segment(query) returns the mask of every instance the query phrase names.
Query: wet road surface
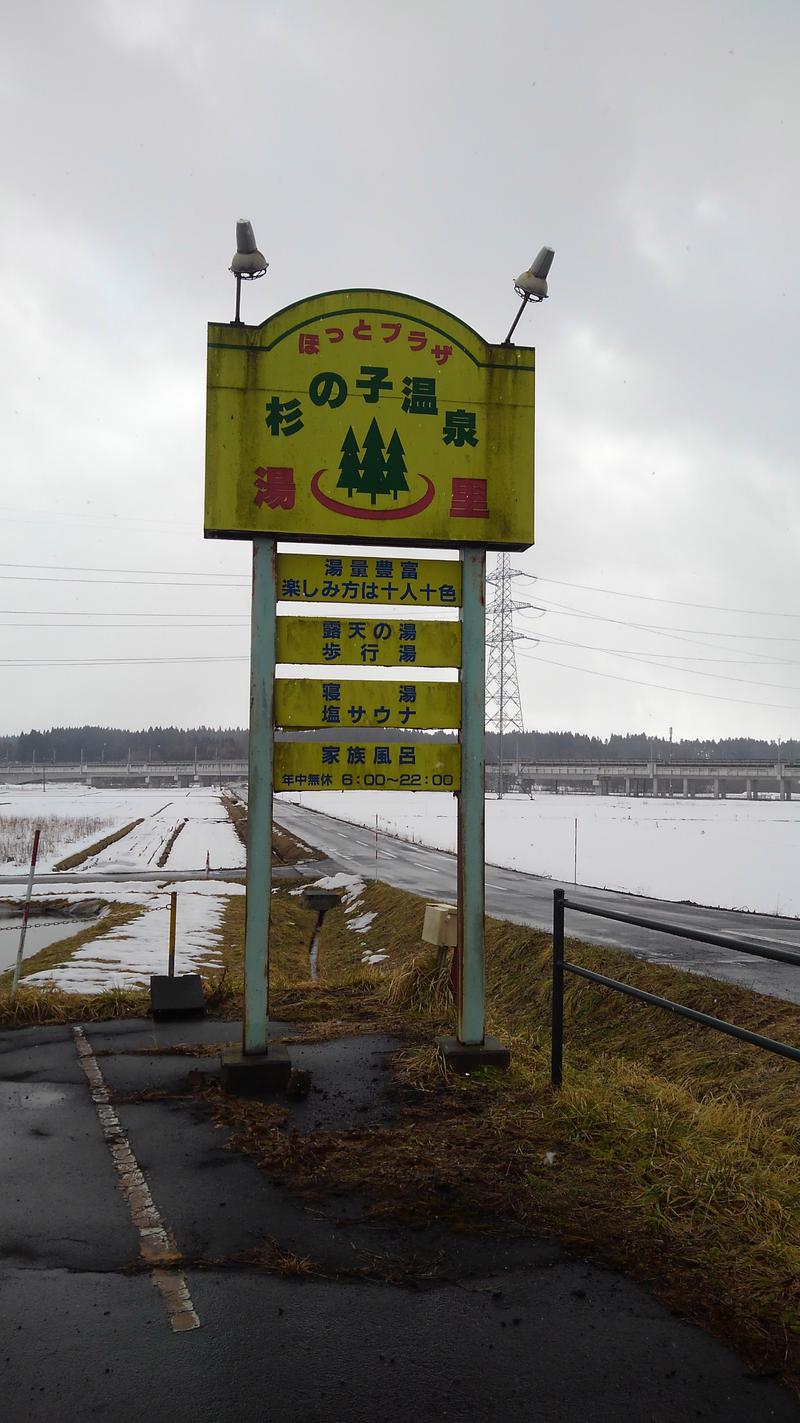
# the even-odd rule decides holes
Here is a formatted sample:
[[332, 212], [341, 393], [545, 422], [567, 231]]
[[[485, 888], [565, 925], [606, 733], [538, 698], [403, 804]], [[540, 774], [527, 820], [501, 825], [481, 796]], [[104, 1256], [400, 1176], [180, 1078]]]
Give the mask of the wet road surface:
[[[800, 1405], [776, 1381], [751, 1377], [733, 1353], [658, 1303], [644, 1286], [570, 1257], [552, 1242], [450, 1232], [441, 1224], [414, 1231], [368, 1218], [362, 1202], [342, 1195], [303, 1201], [269, 1180], [250, 1160], [226, 1150], [226, 1138], [195, 1100], [177, 1095], [188, 1071], [216, 1072], [217, 1058], [161, 1056], [153, 1050], [172, 1042], [238, 1041], [240, 1025], [216, 1022], [162, 1025], [131, 1021], [84, 1026], [85, 1042], [109, 1098], [101, 1113], [69, 1026], [0, 1033], [0, 1094], [4, 1124], [0, 1171], [0, 1381], [5, 1414], [14, 1423], [52, 1423], [53, 1418], [112, 1418], [118, 1423], [236, 1421], [240, 1423], [336, 1423], [340, 1420], [535, 1420], [547, 1423], [681, 1423], [694, 1418], [730, 1423], [799, 1423]], [[392, 1122], [395, 1106], [385, 1062], [393, 1041], [376, 1035], [290, 1048], [294, 1063], [313, 1071], [315, 1092], [290, 1107], [297, 1131], [323, 1131], [365, 1123], [377, 1132]], [[119, 1160], [127, 1151], [173, 1253], [160, 1270], [141, 1254], [142, 1192], [120, 1190]], [[269, 1242], [310, 1262], [307, 1271], [290, 1278], [254, 1268], [242, 1254]], [[165, 1281], [181, 1281], [191, 1308], [175, 1315]], [[417, 1278], [401, 1286], [383, 1279], [398, 1264]]]
[[[565, 888], [567, 895], [590, 905], [674, 923], [693, 930], [734, 936], [759, 946], [774, 945], [800, 953], [800, 920], [708, 908], [586, 887], [486, 865], [486, 906], [488, 915], [547, 930], [552, 928], [552, 889]], [[301, 807], [275, 797], [273, 818], [308, 844], [321, 850], [339, 868], [369, 879], [376, 878], [429, 899], [455, 900], [457, 864], [453, 855], [414, 844]], [[739, 955], [728, 949], [704, 945], [567, 910], [566, 931], [589, 942], [620, 947], [652, 962], [663, 963], [748, 987], [759, 992], [800, 1004], [800, 968]]]

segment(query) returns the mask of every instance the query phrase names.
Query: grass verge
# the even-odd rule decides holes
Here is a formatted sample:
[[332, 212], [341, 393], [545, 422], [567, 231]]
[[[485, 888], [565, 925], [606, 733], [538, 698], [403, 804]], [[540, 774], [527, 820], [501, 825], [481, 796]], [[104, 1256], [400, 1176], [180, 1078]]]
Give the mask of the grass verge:
[[[77, 1021], [86, 1016], [93, 1017], [96, 1010], [103, 1018], [114, 1016], [113, 1005], [128, 997], [138, 1000], [147, 997], [149, 1013], [149, 993], [128, 994], [116, 991], [100, 995], [71, 994], [47, 985], [21, 983], [15, 1000], [11, 996], [13, 969], [0, 973], [0, 1027], [12, 1027], [42, 1022], [48, 1023]], [[105, 910], [96, 920], [68, 937], [23, 959], [23, 972], [25, 976], [60, 966], [68, 962], [77, 951], [114, 929], [125, 926], [144, 912], [142, 906], [102, 902]], [[104, 1001], [92, 1011], [84, 1012], [84, 1005], [93, 1003], [95, 997]]]
[[[660, 1298], [730, 1342], [753, 1369], [800, 1383], [800, 1083], [795, 1065], [578, 980], [567, 980], [565, 1086], [555, 1093], [548, 1084], [550, 936], [499, 921], [487, 920], [487, 977], [492, 1029], [512, 1046], [512, 1070], [506, 1076], [480, 1072], [465, 1080], [445, 1073], [431, 1045], [436, 1033], [453, 1027], [446, 972], [419, 942], [424, 901], [379, 884], [367, 886], [357, 912], [377, 915], [364, 936], [352, 934], [340, 909], [326, 916], [320, 959], [321, 983], [291, 981], [303, 968], [302, 941], [314, 918], [297, 904], [274, 912], [276, 955], [281, 961], [272, 1011], [304, 1020], [308, 1037], [377, 1028], [401, 1033], [409, 1044], [394, 1066], [403, 1102], [397, 1123], [388, 1128], [302, 1135], [285, 1131], [266, 1106], [225, 1097], [215, 1082], [198, 1087], [233, 1133], [233, 1145], [253, 1155], [270, 1175], [301, 1191], [347, 1190], [371, 1200], [374, 1213], [420, 1221], [446, 1217], [455, 1228], [482, 1229], [498, 1221], [527, 1233], [550, 1236], [648, 1283]], [[568, 955], [594, 969], [800, 1046], [797, 1006], [572, 939]], [[389, 951], [394, 968], [388, 974], [360, 964], [362, 947]]]
[[[273, 821], [272, 834], [272, 863], [280, 865], [291, 865], [318, 858], [319, 852], [315, 851]], [[246, 846], [248, 810], [247, 804], [229, 791], [223, 791], [222, 801], [241, 843]]]

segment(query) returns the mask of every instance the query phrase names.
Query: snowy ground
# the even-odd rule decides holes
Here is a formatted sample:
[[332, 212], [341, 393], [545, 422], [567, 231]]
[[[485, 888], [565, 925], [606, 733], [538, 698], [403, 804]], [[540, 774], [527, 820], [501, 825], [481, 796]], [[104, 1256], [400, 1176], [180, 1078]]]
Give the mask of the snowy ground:
[[[487, 862], [571, 882], [674, 900], [688, 900], [705, 905], [800, 917], [800, 802], [635, 798], [539, 794], [533, 798], [513, 796], [486, 799]], [[456, 850], [455, 798], [443, 794], [387, 792], [320, 792], [281, 796], [312, 809], [372, 828], [399, 836], [434, 848]]]
[[[145, 911], [129, 925], [107, 931], [78, 951], [65, 965], [23, 978], [26, 983], [52, 983], [68, 991], [93, 992], [114, 987], [147, 987], [151, 972], [166, 972], [170, 891], [152, 882], [125, 881], [117, 886], [106, 881], [91, 882], [93, 869], [104, 874], [156, 869], [177, 826], [182, 826], [166, 859], [165, 869], [203, 871], [205, 867], [244, 870], [245, 852], [229, 820], [218, 793], [203, 788], [168, 792], [163, 789], [97, 790], [84, 787], [53, 786], [45, 792], [36, 788], [0, 786], [0, 833], [4, 817], [67, 822], [83, 816], [108, 821], [112, 829], [88, 838], [88, 844], [141, 817], [142, 825], [80, 866], [81, 885], [44, 885], [34, 889], [34, 898], [101, 899], [139, 906]], [[229, 895], [244, 893], [243, 885], [197, 878], [175, 886], [179, 894], [176, 972], [189, 972], [212, 968], [220, 961], [216, 947], [219, 927]], [[56, 846], [40, 864], [40, 870], [86, 846], [87, 842], [59, 841], [56, 833]], [[0, 867], [0, 895], [3, 876], [26, 867], [22, 855]], [[8, 897], [20, 898], [21, 888], [8, 886]]]

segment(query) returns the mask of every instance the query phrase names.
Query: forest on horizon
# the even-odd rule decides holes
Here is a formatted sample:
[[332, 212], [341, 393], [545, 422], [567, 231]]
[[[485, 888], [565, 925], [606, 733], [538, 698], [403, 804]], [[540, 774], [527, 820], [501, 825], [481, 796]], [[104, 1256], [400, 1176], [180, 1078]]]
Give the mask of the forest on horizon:
[[[248, 731], [240, 726], [231, 728], [156, 726], [138, 731], [110, 727], [86, 726], [27, 731], [18, 735], [0, 736], [0, 762], [73, 762], [172, 761], [240, 760], [247, 757]], [[503, 759], [506, 763], [521, 759], [580, 761], [591, 760], [623, 761], [655, 759], [660, 762], [769, 761], [791, 762], [800, 759], [800, 741], [777, 742], [746, 737], [734, 738], [669, 740], [640, 733], [615, 734], [604, 738], [568, 731], [507, 732], [503, 738]], [[498, 734], [486, 733], [487, 760], [498, 759]]]

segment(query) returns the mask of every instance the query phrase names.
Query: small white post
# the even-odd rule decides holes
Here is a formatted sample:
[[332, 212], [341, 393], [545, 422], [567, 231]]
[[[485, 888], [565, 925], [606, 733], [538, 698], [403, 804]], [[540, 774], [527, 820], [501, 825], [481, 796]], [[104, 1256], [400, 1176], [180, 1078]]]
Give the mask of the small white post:
[[36, 827], [34, 834], [29, 874], [27, 883], [26, 894], [20, 938], [12, 984], [12, 999], [16, 994], [17, 990], [30, 911], [30, 905], [41, 832], [41, 827]]
[[574, 848], [573, 881], [577, 886], [577, 865], [578, 843], [578, 820], [575, 816], [574, 823]]

